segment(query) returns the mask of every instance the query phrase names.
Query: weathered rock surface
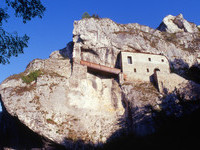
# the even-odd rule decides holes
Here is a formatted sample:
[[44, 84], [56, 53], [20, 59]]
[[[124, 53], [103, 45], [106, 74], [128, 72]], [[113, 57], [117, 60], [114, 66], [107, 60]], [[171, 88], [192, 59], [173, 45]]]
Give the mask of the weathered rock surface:
[[[174, 89], [171, 93], [162, 94], [150, 83], [128, 83], [121, 85], [118, 84], [117, 79], [88, 72], [86, 67], [72, 61], [74, 56], [76, 47], [81, 47], [81, 59], [111, 67], [120, 67], [119, 55], [120, 51], [145, 52], [156, 54], [163, 54], [169, 59], [172, 71], [185, 76], [188, 68], [197, 64], [197, 57], [199, 57], [200, 43], [200, 35], [199, 31], [189, 32], [191, 31], [187, 23], [183, 23], [184, 28], [183, 32], [174, 33], [162, 32], [149, 27], [136, 24], [130, 24], [124, 25], [118, 24], [109, 19], [98, 19], [90, 18], [74, 22], [73, 41], [68, 44], [66, 48], [52, 53], [49, 59], [44, 60], [38, 59], [31, 62], [27, 67], [24, 73], [7, 78], [0, 86], [0, 92], [4, 106], [10, 115], [16, 117], [25, 125], [34, 132], [55, 142], [63, 145], [67, 148], [72, 148], [71, 141], [81, 141], [82, 143], [99, 145], [125, 133], [132, 133], [136, 135], [141, 136], [154, 133], [158, 127], [157, 114], [161, 112], [167, 116], [172, 116], [179, 117], [200, 107], [195, 103], [199, 101], [199, 84], [189, 81], [182, 83], [178, 89]], [[37, 79], [29, 84], [23, 82], [21, 77], [29, 74], [30, 72], [38, 69], [43, 72]], [[181, 16], [176, 17], [177, 24], [180, 24]]]
[[123, 95], [123, 99], [126, 105], [126, 115], [128, 126], [127, 126], [129, 131], [139, 136], [142, 136], [154, 133], [156, 129], [155, 130], [156, 127], [151, 109], [160, 109], [161, 100], [161, 96], [157, 90], [152, 84], [148, 83], [130, 83], [122, 86]]
[[[59, 69], [65, 67], [67, 73], [67, 70], [70, 74], [72, 69], [67, 67], [68, 60], [63, 60], [61, 61], [57, 60], [56, 65], [51, 65], [52, 62], [52, 58], [48, 60], [43, 60], [36, 65], [34, 60], [27, 68], [28, 70], [39, 69], [44, 69], [41, 64], [45, 61], [47, 66], [50, 65], [54, 71], [44, 70], [42, 75], [29, 85], [25, 84], [18, 76], [14, 76], [7, 79], [2, 83], [0, 89], [4, 104], [7, 110], [11, 115], [16, 117], [33, 131], [58, 143], [66, 144], [67, 143], [66, 139], [77, 140], [82, 140], [86, 142], [91, 142], [95, 144], [99, 142], [104, 142], [117, 130], [121, 128], [118, 123], [124, 112], [124, 109], [121, 102], [121, 94], [119, 86], [117, 82], [111, 79], [102, 79], [93, 75], [87, 74], [85, 70], [86, 78], [81, 77], [77, 78], [72, 77], [68, 79], [66, 75], [61, 76], [59, 73]], [[80, 66], [79, 69], [83, 69], [86, 67]]]
[[195, 26], [195, 32], [180, 32], [174, 33], [162, 32], [158, 30], [153, 29], [147, 26], [140, 25], [136, 23], [125, 24], [118, 24], [109, 19], [85, 19], [78, 21], [74, 21], [73, 39], [74, 45], [79, 44], [82, 48], [82, 59], [109, 66], [118, 66], [118, 62], [116, 58], [121, 51], [142, 52], [146, 52], [156, 54], [162, 54], [166, 56], [169, 60], [171, 66], [177, 73], [182, 74], [186, 68], [188, 68], [197, 63], [197, 58], [200, 54], [199, 55], [200, 43], [200, 34], [199, 30]]
[[[39, 135], [38, 135], [31, 130], [20, 122], [16, 120], [18, 119], [17, 118], [12, 116], [3, 108], [3, 112], [0, 113], [0, 149], [11, 149], [15, 148], [22, 149], [41, 148], [43, 147], [42, 141], [42, 137]], [[1, 97], [0, 99], [1, 101]]]
[[126, 108], [126, 113], [127, 125], [128, 131], [134, 133], [135, 135], [142, 136], [154, 133], [158, 127], [157, 121], [160, 121], [156, 119], [161, 113], [163, 116], [163, 118], [167, 116], [178, 118], [190, 113], [199, 108], [199, 104], [200, 96], [199, 92], [200, 90], [200, 85], [195, 83], [191, 81], [187, 81], [186, 83], [181, 83], [179, 89], [175, 89], [172, 93], [163, 94], [159, 93], [157, 89], [151, 84], [145, 83], [134, 83], [126, 84], [122, 86], [123, 98]]
[[182, 32], [186, 32], [193, 33], [198, 32], [198, 30], [197, 25], [196, 25], [193, 23], [191, 23], [184, 19], [182, 14], [177, 15], [179, 16], [175, 16], [169, 15], [164, 18], [162, 22], [158, 28], [159, 30], [164, 31], [171, 33]]

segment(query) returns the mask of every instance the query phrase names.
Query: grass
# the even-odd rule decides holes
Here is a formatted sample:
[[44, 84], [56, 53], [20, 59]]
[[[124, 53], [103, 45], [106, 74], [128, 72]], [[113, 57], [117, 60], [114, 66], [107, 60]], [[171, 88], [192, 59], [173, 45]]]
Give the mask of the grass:
[[18, 95], [24, 95], [22, 94], [28, 91], [35, 90], [36, 85], [34, 84], [30, 86], [21, 87], [17, 87], [13, 89], [13, 92], [17, 94]]
[[27, 75], [26, 76], [22, 76], [21, 79], [22, 79], [24, 83], [29, 84], [33, 81], [36, 81], [38, 79], [36, 78], [43, 74], [42, 71], [38, 70], [34, 70], [36, 71], [31, 72]]
[[23, 75], [24, 77], [24, 73], [19, 73], [21, 74], [17, 74], [11, 75], [11, 76], [6, 79], [8, 80], [17, 80], [21, 78]]
[[176, 33], [166, 33], [164, 37], [166, 41], [174, 43], [172, 42], [176, 42], [177, 38]]
[[131, 34], [131, 35], [136, 33], [129, 31], [115, 31], [114, 34]]
[[49, 118], [45, 121], [47, 121], [47, 123], [55, 125], [57, 125], [57, 123], [51, 119]]
[[46, 74], [50, 75], [52, 77], [64, 77], [55, 72], [50, 72], [42, 70], [36, 70], [31, 72], [27, 75], [25, 75], [26, 73], [26, 71], [19, 74], [15, 74], [7, 78], [7, 80], [17, 80], [22, 79], [24, 83], [30, 84], [32, 81], [36, 81], [39, 76]]
[[30, 103], [34, 103], [40, 105], [40, 103], [39, 98], [40, 100], [39, 96], [35, 96], [31, 101], [28, 102]]

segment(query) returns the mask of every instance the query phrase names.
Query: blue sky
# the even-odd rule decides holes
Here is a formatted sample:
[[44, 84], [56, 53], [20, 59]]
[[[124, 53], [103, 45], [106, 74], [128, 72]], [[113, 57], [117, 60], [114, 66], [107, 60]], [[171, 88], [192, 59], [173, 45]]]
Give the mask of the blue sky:
[[[25, 49], [25, 53], [11, 59], [9, 64], [4, 65], [0, 65], [0, 83], [5, 79], [11, 75], [20, 73], [24, 71], [29, 62], [36, 58], [44, 59], [48, 58], [51, 52], [64, 48], [68, 42], [72, 41], [72, 37], [73, 25], [74, 20], [80, 20], [83, 13], [87, 11], [90, 15], [97, 14], [103, 18], [109, 18], [118, 23], [126, 24], [127, 23], [137, 23], [155, 28], [159, 26], [163, 18], [169, 14], [176, 15], [182, 13], [185, 19], [198, 25], [200, 24], [200, 1], [198, 0], [139, 0], [95, 0], [97, 1], [91, 0], [41, 0], [46, 8], [43, 19], [36, 18], [29, 22], [23, 24], [21, 18], [15, 18], [12, 10], [9, 10], [11, 16], [7, 23], [4, 23], [3, 27], [9, 32], [18, 32], [19, 35], [23, 35], [26, 34], [30, 36], [29, 47]], [[1, 4], [4, 0], [0, 0]]]

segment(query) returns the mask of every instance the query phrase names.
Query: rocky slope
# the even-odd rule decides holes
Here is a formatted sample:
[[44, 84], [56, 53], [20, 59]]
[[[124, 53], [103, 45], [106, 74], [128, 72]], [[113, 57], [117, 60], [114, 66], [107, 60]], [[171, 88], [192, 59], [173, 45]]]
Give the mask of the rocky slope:
[[[127, 83], [120, 86], [116, 78], [112, 78], [98, 74], [94, 74], [87, 72], [87, 68], [73, 61], [74, 48], [78, 46], [82, 47], [82, 59], [111, 67], [119, 67], [119, 54], [121, 51], [144, 52], [148, 52], [156, 54], [164, 54], [169, 60], [172, 71], [181, 75], [187, 77], [187, 70], [191, 67], [198, 67], [197, 59], [200, 55], [200, 32], [197, 26], [186, 21], [181, 14], [177, 17], [167, 16], [157, 30], [137, 24], [118, 24], [109, 19], [97, 19], [91, 18], [74, 22], [73, 41], [68, 44], [66, 48], [52, 53], [49, 59], [44, 60], [36, 59], [31, 62], [23, 73], [11, 76], [1, 83], [0, 87], [1, 101], [8, 113], [16, 118], [35, 133], [52, 141], [63, 145], [67, 148], [78, 148], [72, 142], [93, 145], [97, 146], [114, 139], [122, 135], [131, 133], [138, 136], [143, 136], [155, 133], [162, 123], [158, 123], [160, 114], [167, 117], [172, 116], [177, 118], [190, 113], [199, 108], [200, 92], [200, 85], [192, 81], [181, 84], [179, 89], [175, 89], [172, 93], [160, 94], [153, 84], [149, 83]], [[41, 70], [41, 74], [35, 80], [28, 84], [23, 81], [22, 78], [37, 70]]]

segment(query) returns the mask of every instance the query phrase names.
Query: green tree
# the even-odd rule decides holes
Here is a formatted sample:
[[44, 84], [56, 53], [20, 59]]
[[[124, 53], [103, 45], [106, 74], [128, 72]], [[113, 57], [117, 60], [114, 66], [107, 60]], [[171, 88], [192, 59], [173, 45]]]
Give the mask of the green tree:
[[100, 19], [99, 15], [97, 14], [93, 14], [91, 17], [96, 19]]
[[27, 47], [28, 47], [28, 42], [29, 38], [26, 34], [23, 36], [18, 36], [17, 32], [10, 34], [12, 33], [9, 33], [3, 29], [3, 23], [5, 23], [7, 22], [9, 17], [10, 17], [8, 13], [8, 7], [10, 7], [14, 9], [16, 18], [17, 17], [21, 17], [23, 19], [23, 23], [25, 23], [33, 18], [37, 17], [42, 18], [44, 12], [46, 8], [43, 6], [40, 0], [5, 0], [6, 7], [4, 8], [0, 8], [0, 64], [4, 64], [9, 63], [9, 61], [10, 57], [14, 56], [17, 57], [18, 55], [19, 54], [24, 53], [24, 48]]
[[87, 18], [91, 18], [91, 17], [88, 12], [84, 12], [82, 16], [82, 19]]

